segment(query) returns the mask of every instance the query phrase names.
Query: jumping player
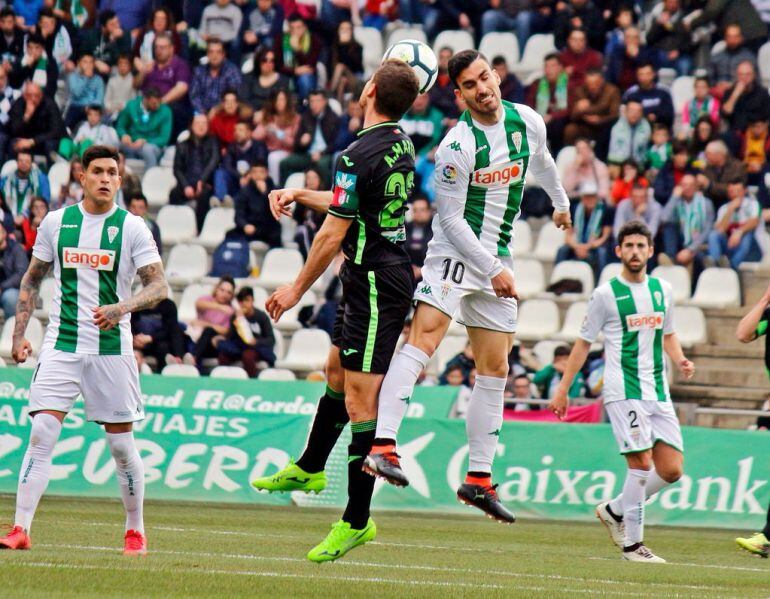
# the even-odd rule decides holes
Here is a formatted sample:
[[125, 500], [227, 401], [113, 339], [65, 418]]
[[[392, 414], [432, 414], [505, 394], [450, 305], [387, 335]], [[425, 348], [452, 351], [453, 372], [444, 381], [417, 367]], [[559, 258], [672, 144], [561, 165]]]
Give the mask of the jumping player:
[[[125, 554], [144, 554], [147, 550], [143, 521], [144, 468], [133, 438], [133, 423], [144, 418], [137, 365], [133, 352], [129, 313], [151, 307], [169, 295], [160, 256], [151, 234], [143, 220], [116, 206], [114, 198], [121, 185], [116, 149], [94, 145], [83, 154], [80, 182], [84, 190], [83, 202], [49, 213], [40, 225], [29, 267], [21, 282], [12, 347], [13, 358], [18, 364], [29, 358], [32, 347], [24, 336], [44, 275], [53, 267], [56, 286], [48, 327], [30, 389], [29, 410], [32, 417], [30, 440], [21, 466], [17, 493], [15, 525], [8, 535], [0, 539], [0, 548], [23, 549], [31, 548], [30, 530], [35, 511], [48, 483], [52, 453], [61, 432], [62, 422], [80, 393], [84, 396], [86, 419], [103, 425], [115, 465], [126, 515]], [[133, 298], [131, 288], [137, 272], [144, 286]]]

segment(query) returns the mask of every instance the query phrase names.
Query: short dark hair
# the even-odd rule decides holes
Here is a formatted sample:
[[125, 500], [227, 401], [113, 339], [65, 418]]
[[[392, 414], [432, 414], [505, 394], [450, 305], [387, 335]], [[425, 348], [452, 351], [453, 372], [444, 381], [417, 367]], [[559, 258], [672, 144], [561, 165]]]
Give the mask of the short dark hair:
[[638, 220], [633, 220], [623, 224], [618, 233], [617, 240], [618, 246], [622, 245], [625, 238], [632, 235], [641, 235], [646, 237], [649, 245], [653, 246], [653, 240], [651, 232], [647, 225], [643, 222]]
[[40, 34], [33, 32], [28, 35], [27, 40], [27, 44], [34, 44], [39, 45], [45, 47], [45, 42], [44, 38]]
[[745, 181], [743, 177], [741, 176], [737, 176], [732, 178], [728, 181], [728, 185], [736, 185], [741, 184], [739, 185], [745, 186]]
[[557, 61], [560, 65], [563, 64], [562, 60], [558, 53], [552, 52], [551, 52], [544, 57], [544, 62], [548, 61], [553, 60]]
[[570, 352], [570, 348], [565, 345], [558, 345], [554, 350], [554, 359], [561, 357], [569, 356]]
[[11, 16], [15, 18], [16, 14], [12, 7], [8, 6], [6, 6], [1, 9], [0, 10], [0, 19]]
[[689, 150], [686, 142], [682, 140], [677, 139], [672, 142], [672, 155], [681, 153], [685, 153], [689, 155]]
[[702, 81], [706, 83], [707, 85], [711, 85], [708, 77], [704, 75], [699, 75], [701, 76], [696, 76], [693, 83], [697, 83], [698, 81]]
[[161, 98], [162, 96], [159, 88], [155, 86], [150, 86], [144, 90], [143, 95], [144, 97], [153, 98]]
[[[514, 376], [513, 380], [516, 381], [523, 379], [528, 383], [532, 383], [527, 375], [522, 373], [515, 376]], [[563, 346], [558, 346], [561, 347]]]
[[670, 133], [670, 130], [668, 126], [664, 123], [660, 122], [656, 122], [655, 124], [654, 122], [652, 129], [653, 131], [664, 130]]
[[588, 69], [587, 68], [585, 75], [586, 77], [590, 75], [597, 75], [602, 76], [604, 75], [602, 69], [593, 67]]
[[139, 192], [134, 192], [128, 199], [127, 205], [129, 206], [135, 201], [142, 201], [146, 205], [148, 205], [148, 201], [146, 197], [143, 193]]
[[649, 186], [645, 183], [640, 180], [637, 180], [632, 184], [631, 189], [632, 193], [635, 190], [642, 190], [646, 192], [649, 188]]
[[53, 9], [45, 7], [39, 11], [38, 16], [38, 21], [39, 23], [41, 17], [57, 19], [53, 11]]
[[372, 79], [376, 89], [374, 105], [377, 112], [395, 120], [400, 120], [407, 110], [411, 107], [419, 93], [419, 83], [416, 75], [411, 67], [403, 61], [395, 59], [391, 59], [384, 62], [375, 72]]
[[220, 38], [216, 37], [211, 37], [207, 40], [207, 44], [206, 48], [208, 51], [208, 49], [212, 44], [215, 45], [220, 45], [225, 53], [226, 53], [226, 47], [224, 43]]
[[655, 65], [651, 62], [651, 61], [647, 60], [641, 62], [637, 65], [636, 70], [649, 67], [650, 68], [654, 71], [656, 71]]
[[117, 149], [111, 146], [101, 145], [92, 145], [82, 154], [82, 162], [84, 170], [88, 169], [89, 165], [93, 160], [105, 158], [112, 159], [119, 163], [119, 154]]
[[476, 50], [469, 49], [458, 52], [449, 59], [448, 66], [448, 74], [453, 84], [457, 87], [457, 80], [461, 73], [474, 62], [479, 59], [480, 59], [489, 64], [489, 62], [485, 56]]
[[105, 9], [99, 13], [98, 18], [99, 23], [102, 27], [106, 25], [106, 23], [118, 15], [114, 10], [110, 9]]
[[327, 92], [323, 88], [317, 87], [318, 88], [313, 88], [308, 94], [308, 96], [316, 96], [320, 95], [324, 97], [324, 98], [328, 98], [328, 96]]
[[89, 104], [86, 108], [86, 112], [91, 111], [96, 111], [102, 114], [103, 110], [103, 109], [102, 105], [96, 104]]
[[505, 57], [501, 55], [496, 55], [492, 60], [492, 66], [494, 67], [502, 65], [506, 65], [507, 67], [507, 63]]
[[244, 286], [237, 292], [236, 296], [236, 300], [240, 302], [244, 300], [249, 297], [253, 299], [254, 297], [254, 292], [252, 287], [248, 286]]
[[297, 13], [296, 12], [292, 14], [285, 20], [289, 23], [300, 21], [301, 21], [307, 25], [307, 23], [305, 19]]
[[215, 288], [220, 286], [223, 283], [228, 283], [235, 287], [235, 283], [234, 278], [230, 275], [224, 275], [220, 277], [215, 286]]

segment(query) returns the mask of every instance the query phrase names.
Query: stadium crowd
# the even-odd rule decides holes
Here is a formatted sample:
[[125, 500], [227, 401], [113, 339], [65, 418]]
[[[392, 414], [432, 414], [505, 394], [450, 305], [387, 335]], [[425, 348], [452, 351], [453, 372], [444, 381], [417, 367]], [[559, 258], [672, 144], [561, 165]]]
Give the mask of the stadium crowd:
[[[212, 207], [235, 207], [235, 225], [214, 253], [211, 275], [220, 279], [195, 305], [197, 317], [182, 324], [174, 300], [132, 316], [135, 350], [145, 368], [184, 362], [206, 370], [214, 358], [220, 365], [240, 362], [251, 377], [275, 362], [276, 334], [250, 286], [236, 287], [234, 280], [249, 276], [248, 244], [277, 248], [288, 244], [268, 207], [267, 194], [300, 172], [307, 188], [328, 189], [336, 157], [362, 128], [362, 111], [356, 100], [365, 80], [364, 48], [356, 38], [356, 27], [374, 28], [384, 36], [404, 26], [422, 28], [431, 44], [442, 30], [469, 30], [477, 46], [489, 32], [514, 32], [522, 52], [535, 34], [553, 34], [554, 47], [542, 53], [540, 69], [521, 80], [502, 54], [487, 56], [500, 77], [503, 99], [528, 104], [541, 113], [572, 204], [574, 225], [555, 259], [588, 261], [597, 276], [614, 258], [614, 236], [626, 221], [643, 218], [657, 237], [655, 263], [684, 265], [691, 271], [693, 286], [704, 267], [719, 265], [737, 268], [770, 252], [766, 224], [770, 219], [770, 133], [770, 95], [759, 69], [759, 49], [768, 42], [770, 3], [766, 0], [664, 0], [660, 1], [538, 0], [366, 0], [217, 0], [213, 2], [130, 0], [14, 0], [0, 9], [0, 303], [6, 318], [13, 316], [18, 289], [40, 222], [48, 212], [80, 201], [80, 154], [94, 143], [119, 146], [123, 184], [117, 202], [146, 220], [160, 249], [165, 235], [151, 216], [138, 173], [162, 164], [172, 165], [175, 182], [168, 203], [193, 208], [198, 232]], [[407, 245], [417, 280], [431, 235], [433, 159], [437, 145], [462, 112], [446, 69], [452, 48], [436, 47], [440, 70], [434, 88], [419, 97], [400, 124], [415, 144], [417, 177], [407, 228]], [[558, 382], [566, 356], [559, 348], [552, 364], [541, 364], [525, 350], [514, 349], [508, 394], [511, 402], [549, 394]], [[317, 303], [300, 311], [300, 325], [330, 331], [341, 286], [332, 276]], [[324, 215], [299, 207], [294, 213], [296, 228], [291, 244], [305, 257]], [[435, 384], [473, 385], [473, 358], [469, 346], [450, 362]], [[550, 201], [534, 183], [526, 188], [522, 218], [537, 220], [550, 214]], [[660, 75], [673, 72], [690, 87], [678, 104]], [[52, 188], [47, 174], [54, 163], [68, 161], [70, 176]], [[597, 393], [591, 366], [575, 386], [574, 395]], [[537, 372], [531, 385], [526, 372]]]

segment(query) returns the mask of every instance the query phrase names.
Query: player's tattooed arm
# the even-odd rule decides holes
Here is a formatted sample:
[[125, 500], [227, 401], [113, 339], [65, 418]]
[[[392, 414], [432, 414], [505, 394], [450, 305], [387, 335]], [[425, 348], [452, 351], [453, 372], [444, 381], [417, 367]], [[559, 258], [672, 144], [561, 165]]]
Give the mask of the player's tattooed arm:
[[42, 281], [50, 269], [52, 263], [43, 261], [33, 256], [20, 284], [19, 296], [17, 301], [15, 326], [13, 334], [13, 343], [12, 356], [18, 362], [23, 362], [31, 352], [31, 347], [24, 336], [30, 318], [36, 307], [36, 303]]
[[102, 330], [109, 330], [118, 324], [122, 316], [129, 313], [153, 307], [168, 297], [169, 289], [162, 264], [158, 262], [139, 268], [137, 272], [143, 285], [143, 289], [135, 295], [118, 303], [94, 308], [94, 323]]

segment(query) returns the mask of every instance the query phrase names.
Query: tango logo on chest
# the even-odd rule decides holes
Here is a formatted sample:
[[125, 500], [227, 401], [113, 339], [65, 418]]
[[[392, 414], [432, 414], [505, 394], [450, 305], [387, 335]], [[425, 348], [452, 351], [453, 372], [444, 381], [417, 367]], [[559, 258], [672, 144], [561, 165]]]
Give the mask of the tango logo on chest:
[[523, 180], [524, 170], [524, 163], [522, 159], [502, 164], [497, 164], [474, 171], [472, 177], [472, 185], [477, 187], [492, 188], [501, 187], [517, 183]]
[[626, 324], [629, 332], [639, 331], [647, 329], [650, 330], [663, 329], [663, 313], [659, 312], [648, 314], [631, 314], [626, 317]]
[[62, 268], [69, 268], [111, 271], [114, 269], [116, 252], [112, 250], [77, 248], [65, 247], [62, 253]]

